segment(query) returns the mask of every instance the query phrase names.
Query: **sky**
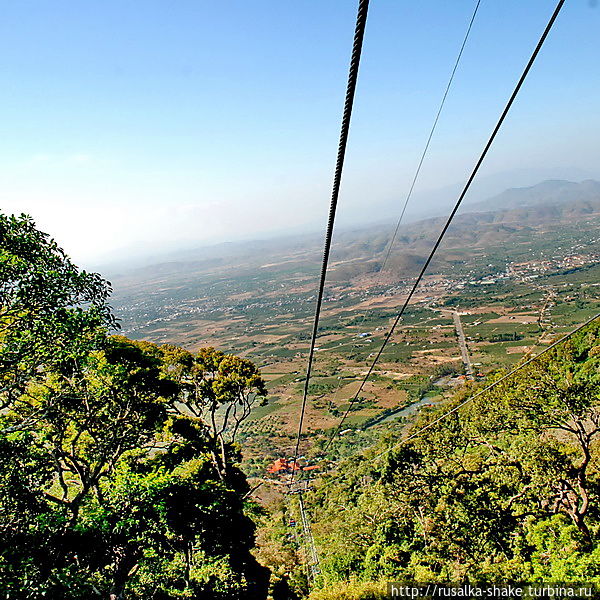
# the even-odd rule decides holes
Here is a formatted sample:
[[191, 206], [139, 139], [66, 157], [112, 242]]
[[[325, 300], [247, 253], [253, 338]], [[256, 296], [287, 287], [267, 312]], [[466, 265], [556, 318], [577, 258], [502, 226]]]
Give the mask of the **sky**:
[[[355, 0], [226, 0], [131, 1], [23, 0], [4, 4], [0, 30], [0, 205], [4, 213], [28, 213], [81, 264], [196, 245], [325, 227], [355, 18]], [[371, 0], [339, 209], [339, 223], [371, 222], [374, 218], [396, 220], [473, 10], [476, 0]], [[600, 81], [598, 74], [600, 7], [596, 0], [568, 0], [482, 170], [481, 177], [527, 169], [565, 168], [599, 179]], [[483, 0], [416, 190], [420, 193], [465, 181], [556, 4], [548, 0]]]

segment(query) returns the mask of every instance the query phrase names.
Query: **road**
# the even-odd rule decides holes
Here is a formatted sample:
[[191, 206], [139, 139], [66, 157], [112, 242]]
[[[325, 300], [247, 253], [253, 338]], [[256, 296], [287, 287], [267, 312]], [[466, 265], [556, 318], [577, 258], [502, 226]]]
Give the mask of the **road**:
[[470, 379], [474, 379], [474, 375], [472, 366], [469, 355], [465, 337], [463, 328], [459, 313], [453, 310], [452, 314], [461, 353], [462, 360], [465, 367], [466, 376]]
[[435, 308], [428, 306], [429, 309], [442, 313], [451, 313], [453, 319], [462, 359], [464, 365], [467, 378], [473, 380], [475, 379], [472, 365], [471, 363], [465, 336], [459, 312], [454, 310]]

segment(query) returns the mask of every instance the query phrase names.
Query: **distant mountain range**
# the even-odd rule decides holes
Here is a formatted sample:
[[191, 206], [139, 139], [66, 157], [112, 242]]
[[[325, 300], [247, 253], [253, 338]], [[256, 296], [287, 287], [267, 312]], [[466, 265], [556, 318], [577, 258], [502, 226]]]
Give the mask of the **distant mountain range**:
[[[240, 245], [252, 242], [250, 228], [245, 238], [235, 237], [223, 242], [178, 242], [175, 234], [171, 242], [157, 243], [155, 239], [136, 243], [124, 241], [124, 247], [109, 250], [101, 257], [82, 265], [89, 269], [105, 272], [145, 265], [152, 265], [162, 262], [186, 260], [195, 254], [205, 256], [225, 255], [237, 252]], [[510, 188], [530, 187], [542, 181], [559, 180], [574, 182], [600, 178], [598, 170], [591, 171], [569, 167], [513, 169], [477, 177], [464, 200], [464, 209], [498, 195]], [[373, 225], [384, 226], [395, 221], [405, 201], [402, 189], [397, 189], [385, 197], [385, 192], [379, 191], [376, 195], [363, 198], [345, 194], [341, 200], [336, 221], [336, 230], [341, 231]], [[433, 189], [416, 189], [409, 204], [404, 219], [406, 223], [416, 222], [426, 218], [446, 215], [464, 187], [464, 182]], [[289, 223], [287, 229], [255, 234], [263, 242], [298, 239], [310, 239], [312, 232], [317, 238], [321, 238], [324, 225], [320, 218], [309, 222], [305, 219], [302, 224]], [[322, 200], [327, 205], [328, 199], [326, 195]]]
[[[564, 222], [572, 223], [600, 215], [600, 181], [586, 180], [580, 183], [563, 180], [547, 180], [533, 186], [509, 189], [487, 200], [464, 205], [447, 233], [444, 243], [444, 248], [480, 247], [504, 241], [509, 244], [512, 236], [522, 235], [525, 229], [535, 229], [544, 224]], [[163, 278], [176, 273], [181, 277], [211, 271], [263, 268], [265, 263], [278, 263], [284, 258], [285, 268], [315, 262], [321, 257], [322, 233], [300, 235], [247, 242], [226, 243], [171, 254], [170, 260], [164, 260], [141, 267], [105, 273], [112, 279], [123, 281], [133, 279], [140, 281], [146, 278]], [[331, 277], [338, 280], [374, 270], [385, 252], [395, 225], [391, 223], [341, 229], [336, 231], [331, 259], [332, 266]], [[420, 266], [447, 218], [438, 216], [403, 225], [400, 229], [391, 257], [391, 265], [401, 271]], [[335, 262], [349, 263], [354, 263], [336, 267]]]
[[[464, 203], [468, 205], [479, 203], [502, 194], [505, 190], [512, 189], [534, 187], [541, 182], [550, 181], [568, 181], [572, 182], [593, 179], [597, 179], [597, 174], [574, 168], [549, 168], [547, 169], [517, 169], [476, 178], [465, 197]], [[457, 199], [464, 186], [463, 182], [436, 189], [417, 192], [413, 195], [414, 204], [424, 206], [424, 210], [447, 211], [451, 203]]]
[[466, 206], [469, 211], [482, 212], [513, 209], [535, 206], [557, 204], [568, 202], [585, 201], [600, 201], [600, 182], [593, 180], [586, 180], [579, 183], [563, 180], [547, 180], [533, 186], [508, 189], [501, 193], [487, 200]]
[[[453, 249], [483, 249], [494, 246], [518, 243], [549, 230], [557, 230], [566, 225], [572, 226], [577, 223], [589, 227], [592, 220], [600, 225], [600, 181], [588, 180], [580, 183], [558, 180], [550, 180], [525, 188], [513, 188], [485, 201], [464, 206], [453, 221], [444, 238], [442, 248], [431, 267], [444, 269], [446, 261], [453, 258]], [[333, 260], [354, 260], [354, 264], [332, 269], [331, 280], [340, 280], [359, 272], [358, 261], [364, 272], [376, 271], [393, 228], [377, 228], [338, 235], [333, 254]], [[426, 219], [401, 226], [388, 263], [391, 272], [416, 272], [424, 260], [446, 221], [445, 216]], [[361, 256], [368, 257], [361, 261], [355, 258]]]

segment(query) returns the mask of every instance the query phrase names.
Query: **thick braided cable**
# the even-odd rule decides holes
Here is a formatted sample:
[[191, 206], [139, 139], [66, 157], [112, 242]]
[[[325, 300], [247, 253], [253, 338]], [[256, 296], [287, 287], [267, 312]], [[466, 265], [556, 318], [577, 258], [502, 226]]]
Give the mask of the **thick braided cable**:
[[327, 270], [340, 188], [353, 105], [354, 100], [369, 4], [369, 0], [360, 0], [357, 14], [355, 31], [345, 100], [341, 125], [341, 129], [328, 219], [317, 299], [305, 380], [293, 463], [292, 480], [296, 471], [295, 467], [299, 452], [299, 448], [302, 432], [315, 349]]

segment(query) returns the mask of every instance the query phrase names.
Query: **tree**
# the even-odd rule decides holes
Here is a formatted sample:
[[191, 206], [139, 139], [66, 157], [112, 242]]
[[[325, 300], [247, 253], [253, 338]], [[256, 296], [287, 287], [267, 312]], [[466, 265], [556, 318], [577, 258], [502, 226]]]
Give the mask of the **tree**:
[[117, 324], [108, 304], [110, 285], [97, 275], [78, 270], [52, 240], [36, 229], [29, 217], [0, 217], [0, 371], [2, 407], [0, 414], [0, 457], [7, 465], [0, 474], [0, 587], [9, 598], [140, 599], [265, 597], [269, 575], [251, 556], [255, 526], [245, 513], [246, 479], [237, 466], [240, 457], [232, 442], [238, 427], [265, 386], [255, 366], [247, 361], [211, 350], [195, 355], [173, 346], [162, 347], [107, 334]]
[[[509, 387], [505, 387], [502, 392], [509, 407], [517, 416], [539, 430], [550, 432], [566, 463], [566, 469], [554, 483], [553, 509], [566, 513], [590, 545], [593, 537], [586, 522], [590, 507], [590, 495], [588, 472], [592, 459], [593, 444], [600, 436], [600, 323], [596, 322], [528, 367], [518, 380]], [[575, 453], [570, 450], [573, 445], [577, 449]]]
[[440, 421], [433, 422], [441, 413], [459, 405], [478, 388], [467, 386], [440, 409], [425, 413], [412, 427], [430, 426], [421, 435], [376, 460], [377, 454], [397, 443], [397, 439], [381, 440], [380, 445], [342, 465], [340, 478], [326, 485], [324, 493], [317, 484], [311, 501], [314, 533], [323, 555], [321, 567], [327, 585], [357, 577], [364, 580], [468, 581], [599, 581], [600, 477], [598, 472], [600, 391], [600, 322], [594, 322], [503, 382]]
[[213, 457], [216, 467], [222, 478], [226, 478], [228, 462], [226, 448], [235, 442], [240, 426], [249, 417], [253, 407], [257, 404], [266, 402], [266, 387], [257, 367], [250, 361], [233, 355], [229, 355], [210, 347], [202, 349], [195, 354], [189, 353], [171, 345], [165, 345], [160, 348], [165, 367], [165, 373], [177, 380], [181, 390], [176, 407], [183, 414], [191, 415], [207, 423], [214, 450]]
[[[243, 499], [249, 489], [243, 474], [234, 464], [239, 458], [230, 444], [222, 445], [227, 476], [214, 464], [215, 442], [208, 424], [198, 417], [177, 415], [175, 407], [181, 392], [178, 383], [164, 376], [166, 370], [157, 347], [119, 337], [107, 339], [103, 350], [91, 352], [75, 374], [67, 376], [50, 373], [45, 381], [30, 386], [27, 402], [19, 402], [18, 410], [3, 417], [13, 432], [4, 438], [5, 447], [22, 451], [19, 467], [7, 477], [4, 499], [5, 531], [22, 543], [3, 547], [6, 589], [22, 589], [17, 573], [29, 565], [30, 589], [76, 598], [109, 592], [111, 598], [152, 598], [161, 589], [162, 598], [194, 597], [201, 592], [208, 598], [247, 597], [250, 589], [257, 599], [265, 591], [269, 578], [249, 553], [254, 543], [254, 524], [245, 516]], [[28, 412], [37, 413], [36, 433], [25, 431], [14, 422], [28, 422]], [[35, 549], [38, 544], [45, 550], [43, 557]], [[44, 521], [43, 527], [36, 523], [35, 514]], [[25, 480], [29, 473], [36, 480]]]
[[107, 302], [111, 286], [98, 275], [79, 270], [51, 238], [35, 228], [32, 218], [22, 215], [18, 217], [0, 214], [0, 400], [2, 408], [12, 407], [20, 398], [31, 381], [44, 376], [44, 371], [55, 368], [74, 371], [77, 360], [102, 343], [106, 330], [118, 326]]

